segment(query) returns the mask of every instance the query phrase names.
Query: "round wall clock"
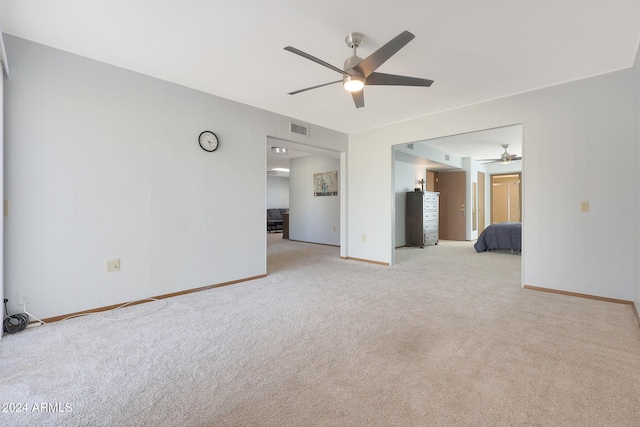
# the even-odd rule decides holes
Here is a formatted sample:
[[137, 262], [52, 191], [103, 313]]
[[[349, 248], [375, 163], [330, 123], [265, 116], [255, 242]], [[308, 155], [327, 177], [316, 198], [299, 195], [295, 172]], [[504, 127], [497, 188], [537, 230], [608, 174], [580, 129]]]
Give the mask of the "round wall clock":
[[218, 138], [214, 132], [208, 131], [203, 131], [199, 136], [198, 140], [200, 145], [202, 149], [208, 152], [212, 152], [216, 150], [219, 146], [219, 142]]

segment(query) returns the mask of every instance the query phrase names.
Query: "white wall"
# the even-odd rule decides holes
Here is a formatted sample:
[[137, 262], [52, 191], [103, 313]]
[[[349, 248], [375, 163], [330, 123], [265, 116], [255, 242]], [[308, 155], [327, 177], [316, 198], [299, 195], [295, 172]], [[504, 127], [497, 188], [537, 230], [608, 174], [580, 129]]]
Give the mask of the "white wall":
[[[526, 162], [524, 183], [523, 274], [524, 284], [607, 297], [631, 300], [634, 294], [634, 239], [631, 231], [637, 221], [632, 194], [636, 177], [634, 158], [619, 153], [634, 153], [633, 71], [625, 70], [402, 122], [350, 135], [348, 173], [350, 189], [348, 210], [350, 214], [348, 241], [349, 256], [390, 263], [393, 258], [391, 231], [392, 199], [386, 191], [370, 192], [369, 188], [392, 189], [392, 164], [391, 145], [501, 126], [522, 123]], [[580, 200], [590, 200], [591, 213], [579, 213]], [[359, 239], [362, 234], [368, 235], [366, 242]]]
[[636, 184], [640, 182], [640, 154], [640, 49], [636, 56], [635, 63], [633, 69], [633, 89], [634, 105], [635, 109], [633, 118], [634, 128], [634, 142], [633, 151], [628, 153], [629, 157], [632, 157], [635, 165], [634, 170], [635, 174], [633, 190], [629, 192], [633, 200], [633, 209], [635, 213], [634, 232], [634, 240], [635, 244], [634, 253], [635, 276], [633, 300], [635, 304], [636, 310], [640, 311], [640, 221], [638, 221], [640, 210], [640, 185]]
[[266, 209], [274, 208], [289, 208], [289, 177], [267, 176]]
[[[30, 313], [42, 318], [266, 274], [265, 193], [265, 136], [297, 141], [299, 136], [290, 133], [288, 118], [7, 35], [5, 42], [12, 66], [11, 77], [5, 81], [5, 189], [13, 210], [5, 222], [6, 295], [16, 298], [19, 290], [31, 291]], [[338, 151], [346, 151], [347, 135], [312, 125], [311, 138], [304, 138], [304, 143]], [[197, 135], [206, 128], [215, 131], [222, 141], [218, 151], [206, 154], [197, 144]], [[104, 262], [112, 257], [121, 259], [121, 272], [104, 273]]]
[[322, 156], [310, 155], [290, 159], [290, 201], [289, 236], [291, 240], [334, 245], [340, 245], [340, 194], [333, 196], [314, 196], [313, 175], [317, 173], [335, 171], [340, 175], [340, 159]]
[[[4, 72], [0, 70], [0, 199], [4, 204], [4, 111]], [[4, 214], [0, 218], [0, 298], [0, 302], [3, 303], [5, 297], [4, 282]], [[2, 34], [0, 32], [0, 46], [4, 45], [3, 44]], [[11, 312], [10, 314], [15, 314], [15, 312]], [[17, 300], [17, 295], [14, 296]], [[0, 339], [2, 334], [0, 333]]]
[[[469, 241], [477, 239], [478, 235], [477, 227], [473, 231], [473, 218], [474, 214], [473, 209], [473, 183], [477, 183], [478, 163], [470, 158], [463, 158], [463, 168], [466, 173], [466, 190], [465, 213], [466, 231], [465, 229], [466, 240]], [[476, 210], [477, 212], [477, 205]]]
[[426, 179], [426, 167], [398, 161], [395, 161], [395, 178], [394, 182], [395, 206], [395, 247], [405, 246], [406, 242], [406, 231], [405, 227], [406, 211], [406, 192], [412, 191], [416, 188], [420, 188], [420, 184], [416, 183], [421, 179]]

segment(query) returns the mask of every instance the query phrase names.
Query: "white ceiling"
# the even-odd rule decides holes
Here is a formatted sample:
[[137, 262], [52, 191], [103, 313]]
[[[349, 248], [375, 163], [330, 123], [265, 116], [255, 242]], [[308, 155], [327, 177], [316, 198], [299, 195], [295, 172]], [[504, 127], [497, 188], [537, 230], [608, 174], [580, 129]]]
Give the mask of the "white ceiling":
[[522, 156], [523, 152], [522, 143], [522, 125], [512, 125], [503, 127], [462, 134], [427, 140], [420, 143], [437, 148], [443, 152], [453, 154], [459, 157], [471, 157], [475, 159], [499, 159], [504, 150], [503, 145], [508, 143], [509, 146], [507, 151], [511, 154]]
[[[128, 1], [34, 0], [0, 2], [0, 26], [4, 32], [308, 122], [349, 133], [414, 117], [629, 67], [633, 64], [640, 34], [640, 2], [636, 0], [542, 0], [534, 2], [400, 0], [396, 2], [370, 1], [356, 13], [341, 13], [346, 3], [334, 0], [313, 1], [263, 0], [258, 2], [151, 0]], [[364, 32], [367, 40], [357, 53], [364, 58], [405, 29], [414, 33], [417, 37], [380, 67], [378, 71], [434, 79], [432, 88], [374, 86], [365, 88], [365, 108], [356, 109], [350, 96], [337, 84], [291, 96], [287, 92], [339, 79], [341, 75], [282, 49], [289, 44], [341, 68], [350, 53], [343, 36], [352, 31]], [[522, 148], [506, 128], [430, 141], [429, 145], [462, 157], [487, 158], [500, 156], [502, 143], [510, 143], [509, 153], [522, 154]], [[291, 146], [281, 140], [278, 144], [291, 150], [279, 159], [267, 152], [268, 169], [285, 166], [290, 158], [315, 153], [309, 147]], [[275, 143], [267, 140], [267, 150]]]
[[413, 143], [415, 149], [407, 151], [402, 146], [397, 146], [396, 160], [423, 166], [431, 170], [441, 170], [456, 169], [453, 167], [427, 158], [423, 158], [411, 153], [421, 153], [415, 146], [422, 145], [433, 147], [438, 149], [446, 154], [452, 154], [461, 158], [470, 157], [476, 160], [499, 160], [504, 150], [503, 145], [508, 145], [507, 149], [508, 153], [523, 157], [523, 145], [522, 124], [514, 125], [431, 139]]
[[[266, 169], [268, 174], [274, 176], [288, 177], [290, 172], [274, 171], [271, 170], [275, 168], [282, 168], [289, 169], [289, 160], [295, 158], [310, 155], [316, 155], [335, 158], [340, 158], [340, 153], [335, 151], [304, 145], [297, 143], [271, 137], [267, 137], [266, 148], [266, 156], [267, 162]], [[272, 153], [271, 147], [278, 147], [287, 149], [287, 153], [276, 155]]]
[[[630, 67], [633, 63], [640, 35], [640, 0], [499, 0], [467, 1], [406, 0], [351, 3], [340, 0], [263, 0], [259, 1], [225, 0], [3, 0], [0, 4], [0, 26], [4, 32], [311, 123], [349, 133], [423, 115]], [[282, 49], [289, 44], [340, 68], [351, 53], [344, 42], [345, 34], [359, 30], [367, 37], [358, 54], [364, 58], [405, 29], [417, 37], [378, 69], [382, 72], [434, 79], [432, 88], [375, 86], [365, 88], [365, 108], [356, 109], [350, 96], [337, 84], [291, 96], [288, 92], [341, 78], [337, 73]]]

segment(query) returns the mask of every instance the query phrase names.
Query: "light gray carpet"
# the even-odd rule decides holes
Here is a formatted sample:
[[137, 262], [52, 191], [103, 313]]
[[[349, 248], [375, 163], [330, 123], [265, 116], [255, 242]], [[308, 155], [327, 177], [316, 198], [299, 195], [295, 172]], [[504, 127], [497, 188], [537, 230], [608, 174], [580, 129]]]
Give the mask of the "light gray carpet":
[[[640, 332], [630, 306], [526, 290], [520, 288], [520, 256], [496, 253], [475, 253], [470, 243], [446, 242], [425, 249], [405, 248], [397, 249], [397, 265], [390, 267], [339, 259], [339, 248], [282, 240], [280, 234], [269, 237], [268, 278], [168, 299], [166, 308], [154, 314], [116, 323], [89, 316], [31, 329], [0, 340], [0, 395], [2, 403], [27, 404], [27, 413], [0, 413], [1, 426], [288, 426], [561, 425], [640, 425]], [[34, 403], [70, 404], [71, 412], [32, 412]], [[159, 303], [153, 302], [121, 310], [120, 316], [152, 311]]]

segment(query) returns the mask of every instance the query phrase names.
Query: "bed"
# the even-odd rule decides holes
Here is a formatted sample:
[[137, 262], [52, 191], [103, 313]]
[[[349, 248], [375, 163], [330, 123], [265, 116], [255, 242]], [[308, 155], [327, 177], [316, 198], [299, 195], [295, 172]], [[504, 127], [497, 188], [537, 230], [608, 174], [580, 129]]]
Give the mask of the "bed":
[[522, 222], [504, 222], [490, 225], [481, 233], [474, 247], [477, 252], [497, 250], [502, 250], [521, 251], [522, 231]]

